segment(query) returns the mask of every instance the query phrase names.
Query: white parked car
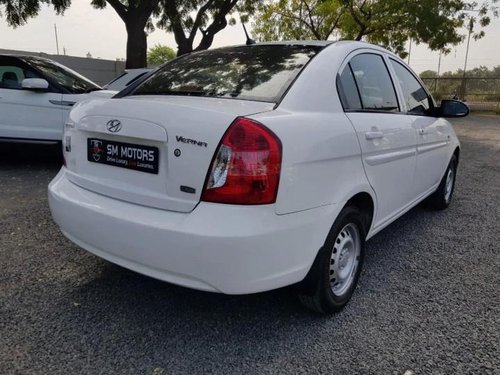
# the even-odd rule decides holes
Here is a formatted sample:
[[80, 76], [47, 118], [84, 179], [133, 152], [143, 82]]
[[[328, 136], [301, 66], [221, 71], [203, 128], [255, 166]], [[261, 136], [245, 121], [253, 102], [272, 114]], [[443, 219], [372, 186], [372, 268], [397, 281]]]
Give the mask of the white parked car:
[[439, 108], [417, 75], [398, 56], [369, 43], [345, 42], [282, 42], [223, 48], [191, 54], [166, 64], [142, 83], [122, 92], [115, 98], [79, 103], [71, 112], [63, 141], [65, 165], [49, 186], [49, 200], [53, 218], [67, 237], [82, 248], [119, 265], [162, 280], [200, 290], [233, 294], [260, 292], [298, 283], [300, 299], [309, 307], [322, 312], [338, 311], [347, 303], [355, 288], [363, 261], [365, 241], [428, 197], [436, 209], [446, 209], [452, 196], [460, 150], [459, 143], [450, 123], [442, 117], [467, 116], [468, 108], [458, 101], [444, 101]]
[[120, 91], [142, 78], [154, 70], [151, 68], [142, 68], [140, 69], [129, 69], [125, 70], [117, 77], [105, 85], [104, 84], [103, 89], [116, 91]]
[[99, 91], [99, 95], [96, 90], [103, 90], [98, 85], [70, 69], [54, 61], [40, 57], [11, 55], [0, 55], [0, 140], [19, 140], [33, 142], [61, 142], [65, 121], [72, 106], [77, 102], [95, 95], [109, 97], [117, 93], [110, 91]]

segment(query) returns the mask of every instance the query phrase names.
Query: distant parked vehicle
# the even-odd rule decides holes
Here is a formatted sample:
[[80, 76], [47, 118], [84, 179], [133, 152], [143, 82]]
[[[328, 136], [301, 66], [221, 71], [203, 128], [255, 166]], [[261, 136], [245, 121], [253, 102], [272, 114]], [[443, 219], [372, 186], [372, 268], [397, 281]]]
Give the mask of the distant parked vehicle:
[[19, 140], [44, 143], [48, 142], [61, 141], [65, 122], [68, 116], [69, 111], [76, 102], [93, 96], [110, 97], [117, 92], [111, 91], [105, 91], [98, 85], [87, 78], [68, 68], [54, 61], [39, 57], [15, 55], [0, 55], [0, 140]]
[[123, 73], [111, 81], [107, 84], [103, 86], [104, 89], [111, 90], [120, 91], [133, 83], [137, 81], [153, 70], [152, 68], [145, 68], [141, 69], [134, 69], [124, 70]]

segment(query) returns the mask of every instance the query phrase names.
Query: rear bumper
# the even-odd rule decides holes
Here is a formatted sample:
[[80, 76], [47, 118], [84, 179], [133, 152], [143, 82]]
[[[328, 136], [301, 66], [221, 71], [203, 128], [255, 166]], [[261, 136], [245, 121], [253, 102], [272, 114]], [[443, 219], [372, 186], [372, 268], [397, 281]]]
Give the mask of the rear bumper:
[[161, 280], [196, 289], [229, 294], [244, 294], [274, 289], [301, 281], [306, 275], [334, 220], [341, 208], [337, 204], [286, 215], [276, 215], [273, 205], [265, 206], [241, 206], [201, 203], [190, 213], [181, 213], [151, 208], [121, 201], [92, 192], [75, 185], [67, 179], [64, 167], [49, 185], [49, 202], [53, 217], [65, 235], [77, 245], [98, 256], [129, 269]]

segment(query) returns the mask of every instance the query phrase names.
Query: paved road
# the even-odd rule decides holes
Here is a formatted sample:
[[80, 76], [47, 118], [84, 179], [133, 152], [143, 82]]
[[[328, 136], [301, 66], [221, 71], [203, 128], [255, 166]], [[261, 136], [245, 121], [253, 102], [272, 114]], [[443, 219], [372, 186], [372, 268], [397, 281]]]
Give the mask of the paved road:
[[403, 374], [409, 370], [416, 374], [500, 374], [500, 212], [500, 117], [471, 117], [454, 123], [463, 145], [460, 170], [453, 205], [445, 212], [433, 212], [419, 206], [370, 241], [364, 271], [354, 298], [342, 313], [331, 317], [318, 316], [301, 308], [290, 288], [251, 296], [226, 296], [193, 291], [147, 278], [105, 262], [77, 248], [63, 237], [51, 220], [46, 198], [46, 185], [57, 171], [60, 161], [55, 148], [0, 145], [0, 374], [41, 374], [125, 374], [246, 373]]

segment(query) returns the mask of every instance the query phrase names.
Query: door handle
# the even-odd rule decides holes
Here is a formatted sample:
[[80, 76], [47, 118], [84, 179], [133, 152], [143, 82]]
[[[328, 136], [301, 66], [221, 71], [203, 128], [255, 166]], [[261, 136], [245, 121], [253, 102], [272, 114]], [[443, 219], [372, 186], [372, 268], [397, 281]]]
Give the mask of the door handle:
[[380, 139], [384, 137], [384, 133], [382, 131], [378, 131], [379, 130], [375, 131], [369, 131], [365, 133], [365, 137], [367, 140]]
[[428, 133], [427, 129], [421, 128], [418, 130], [419, 135], [424, 135]]
[[57, 100], [49, 100], [50, 103], [54, 105], [61, 106], [66, 106], [70, 107], [74, 105], [76, 102], [71, 101]]

